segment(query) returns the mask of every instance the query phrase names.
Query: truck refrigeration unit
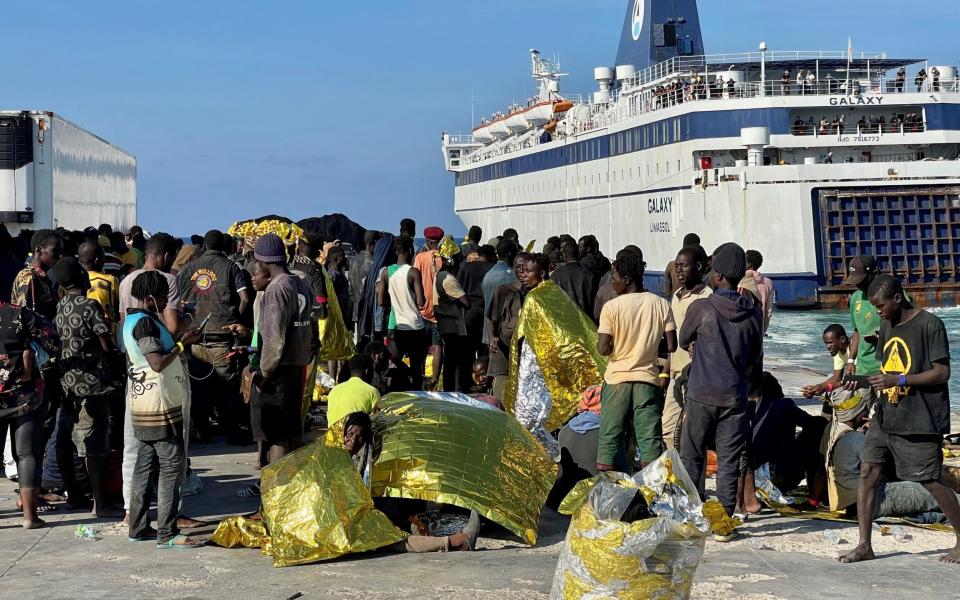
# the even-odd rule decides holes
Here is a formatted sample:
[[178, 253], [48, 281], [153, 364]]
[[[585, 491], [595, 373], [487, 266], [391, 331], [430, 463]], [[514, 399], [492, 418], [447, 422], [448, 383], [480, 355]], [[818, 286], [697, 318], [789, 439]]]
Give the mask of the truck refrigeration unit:
[[0, 111], [0, 220], [14, 236], [19, 230], [63, 227], [72, 230], [107, 223], [119, 230], [135, 225], [137, 215], [136, 160], [134, 156], [54, 113], [43, 111]]

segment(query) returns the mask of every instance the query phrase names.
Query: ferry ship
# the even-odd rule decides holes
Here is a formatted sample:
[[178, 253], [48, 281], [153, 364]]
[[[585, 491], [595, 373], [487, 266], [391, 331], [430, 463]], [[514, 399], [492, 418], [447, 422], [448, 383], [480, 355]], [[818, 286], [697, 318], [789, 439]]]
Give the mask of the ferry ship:
[[511, 226], [540, 246], [551, 234], [596, 235], [608, 257], [627, 244], [640, 245], [648, 265], [646, 287], [660, 290], [666, 265], [676, 256], [686, 233], [698, 233], [707, 251], [731, 240], [765, 255], [762, 271], [775, 281], [779, 308], [843, 307], [850, 290], [842, 285], [848, 260], [859, 254], [876, 256], [880, 270], [896, 275], [925, 305], [956, 305], [960, 297], [960, 89], [955, 66], [931, 64], [918, 58], [891, 58], [883, 53], [854, 52], [850, 42], [840, 51], [777, 51], [760, 42], [757, 52], [711, 55], [704, 50], [696, 0], [629, 0], [615, 66], [594, 69], [598, 90], [587, 96], [561, 94], [559, 65], [532, 49], [531, 72], [539, 87], [539, 95], [476, 123], [470, 135], [443, 134], [445, 167], [455, 175], [455, 210], [461, 220], [494, 235]]

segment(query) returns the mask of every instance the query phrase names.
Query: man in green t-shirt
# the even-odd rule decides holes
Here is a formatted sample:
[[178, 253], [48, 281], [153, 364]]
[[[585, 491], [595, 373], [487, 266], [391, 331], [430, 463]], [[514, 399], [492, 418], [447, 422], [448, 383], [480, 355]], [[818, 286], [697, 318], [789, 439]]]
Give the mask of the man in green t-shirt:
[[854, 285], [858, 288], [850, 298], [850, 311], [854, 330], [850, 343], [846, 370], [846, 374], [866, 376], [879, 374], [881, 369], [876, 353], [877, 336], [880, 328], [881, 320], [874, 306], [870, 303], [867, 292], [877, 275], [877, 262], [872, 256], [859, 256], [852, 259], [848, 266], [848, 274], [844, 284]]

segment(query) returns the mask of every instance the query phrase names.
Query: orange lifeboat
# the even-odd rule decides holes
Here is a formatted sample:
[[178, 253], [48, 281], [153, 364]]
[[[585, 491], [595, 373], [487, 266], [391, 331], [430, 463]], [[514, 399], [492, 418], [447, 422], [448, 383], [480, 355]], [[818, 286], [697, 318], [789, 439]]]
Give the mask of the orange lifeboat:
[[556, 130], [558, 123], [556, 120], [553, 120], [543, 126], [543, 130], [552, 133]]
[[566, 100], [556, 102], [553, 106], [554, 113], [561, 113], [565, 112], [569, 110], [574, 106], [573, 102]]

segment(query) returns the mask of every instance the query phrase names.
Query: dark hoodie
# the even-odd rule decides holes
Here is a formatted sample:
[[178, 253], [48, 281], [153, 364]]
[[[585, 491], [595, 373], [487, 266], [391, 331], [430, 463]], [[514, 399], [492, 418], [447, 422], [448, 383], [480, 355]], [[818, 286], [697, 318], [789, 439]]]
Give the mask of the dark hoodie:
[[679, 347], [686, 349], [693, 343], [694, 351], [686, 399], [718, 407], [745, 407], [749, 391], [758, 385], [763, 371], [762, 332], [762, 318], [760, 310], [749, 300], [732, 290], [717, 290], [712, 296], [693, 302], [689, 308], [679, 334]]

